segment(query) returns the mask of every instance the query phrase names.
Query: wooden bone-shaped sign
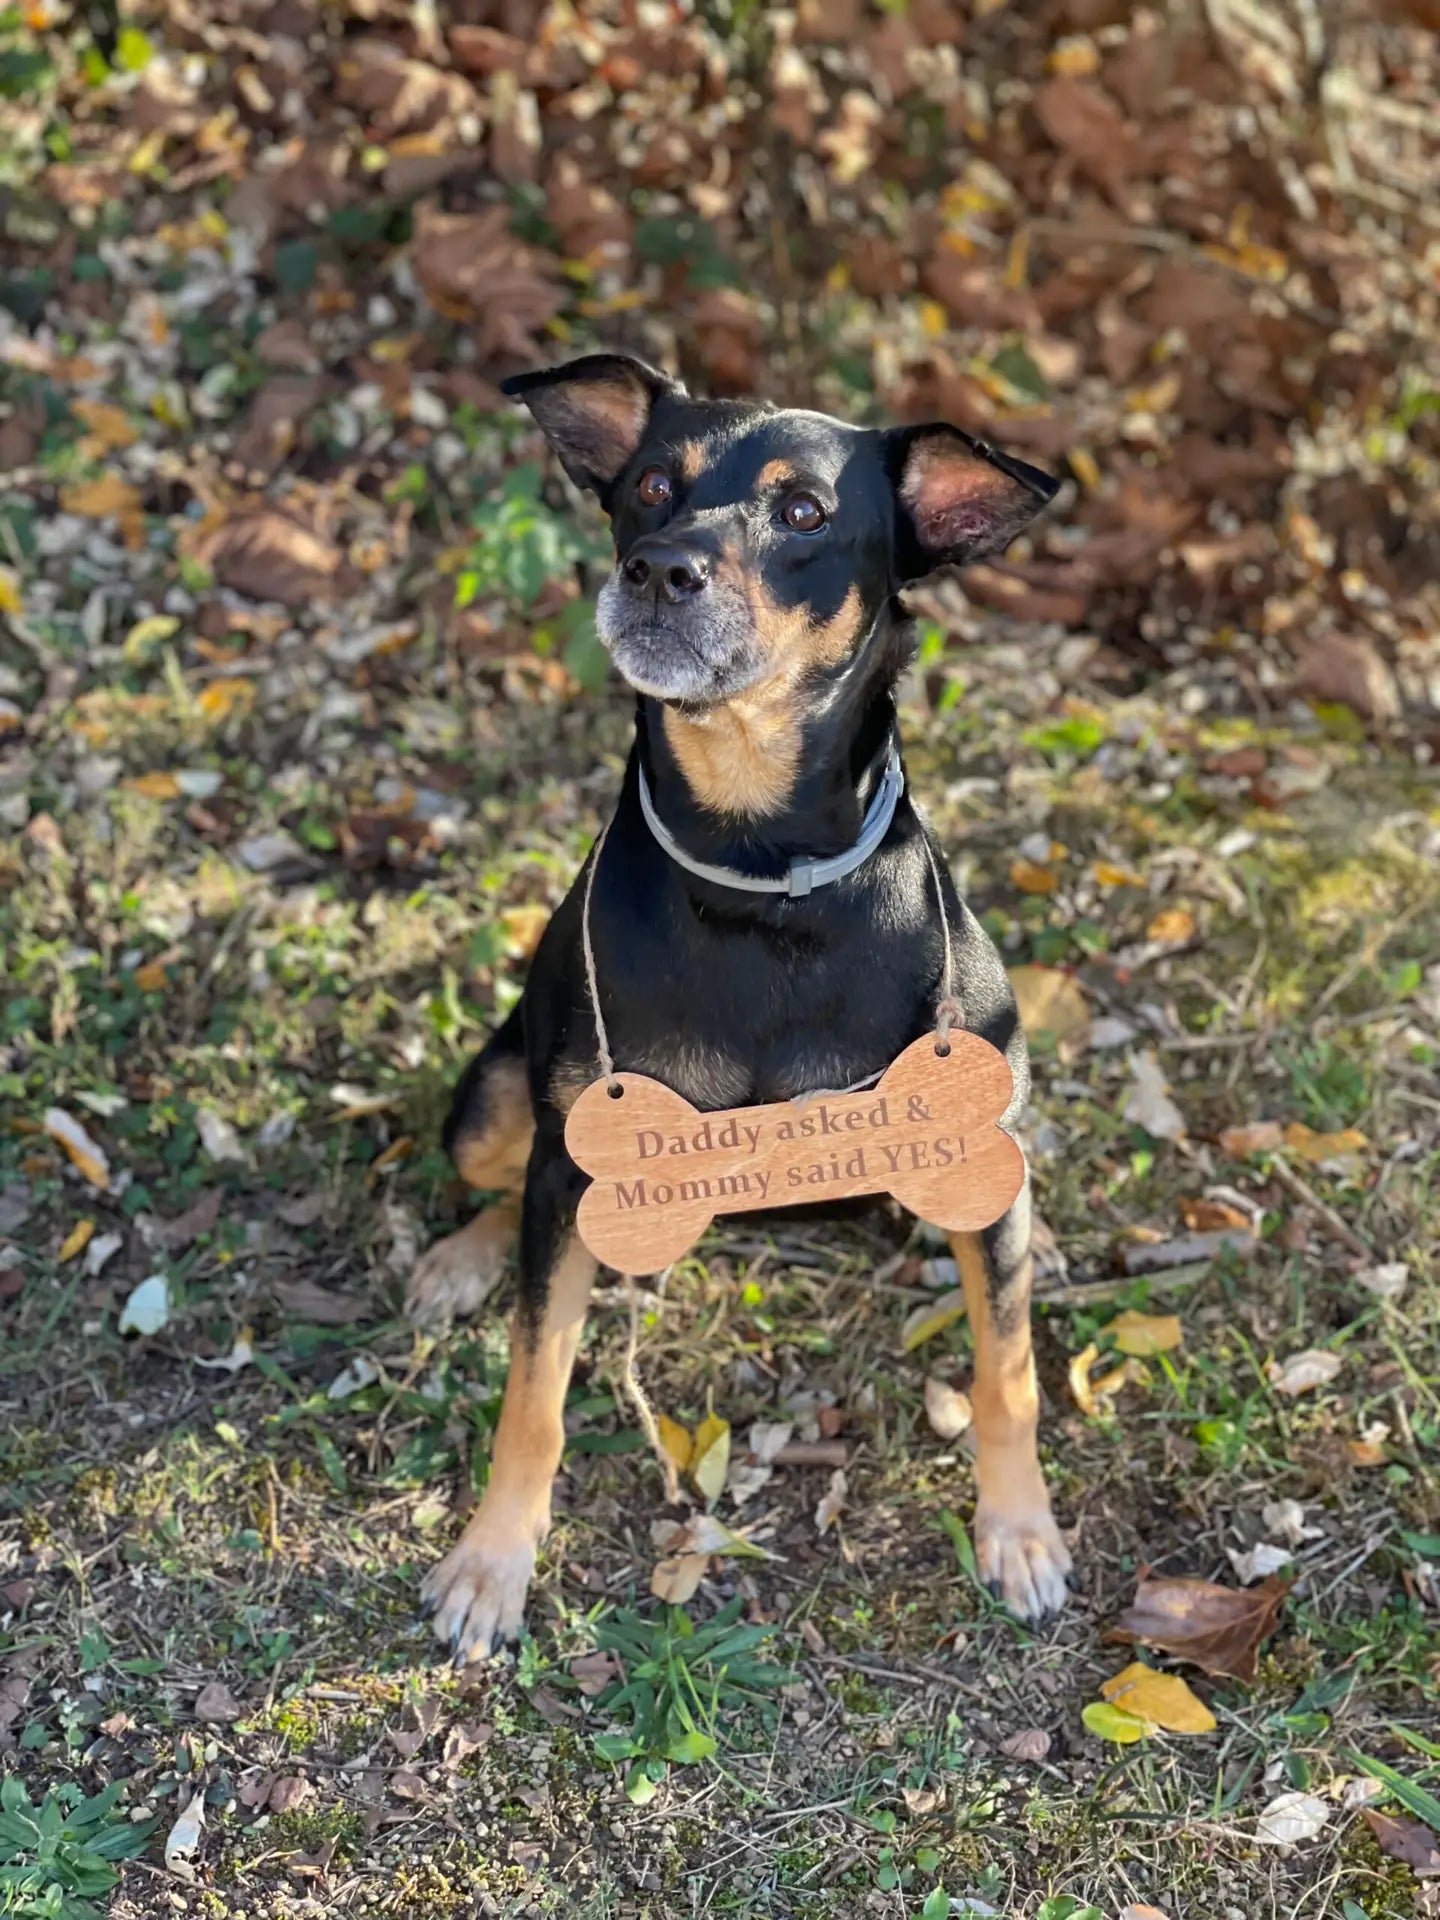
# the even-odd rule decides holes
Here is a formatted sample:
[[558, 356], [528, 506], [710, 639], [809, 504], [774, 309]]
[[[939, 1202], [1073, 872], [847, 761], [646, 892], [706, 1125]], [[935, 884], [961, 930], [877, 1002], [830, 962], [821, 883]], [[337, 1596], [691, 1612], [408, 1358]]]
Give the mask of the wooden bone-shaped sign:
[[1012, 1098], [1012, 1078], [1005, 1057], [979, 1036], [962, 1029], [939, 1041], [933, 1031], [907, 1047], [868, 1091], [702, 1113], [658, 1080], [628, 1072], [594, 1082], [582, 1092], [568, 1116], [565, 1137], [571, 1157], [592, 1180], [579, 1205], [578, 1228], [584, 1243], [599, 1260], [621, 1272], [641, 1274], [662, 1270], [694, 1244], [716, 1214], [888, 1192], [920, 1218], [949, 1231], [977, 1231], [998, 1219], [1018, 1197], [1025, 1176], [1020, 1148], [997, 1124]]

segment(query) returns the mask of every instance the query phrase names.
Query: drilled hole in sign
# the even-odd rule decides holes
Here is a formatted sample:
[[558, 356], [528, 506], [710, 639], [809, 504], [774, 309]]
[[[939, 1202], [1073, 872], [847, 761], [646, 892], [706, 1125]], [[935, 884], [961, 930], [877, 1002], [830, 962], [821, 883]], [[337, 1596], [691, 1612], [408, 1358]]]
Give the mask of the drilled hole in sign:
[[937, 1041], [935, 1045], [935, 1052], [937, 1056], [942, 1058], [949, 1057], [951, 1050], [951, 1046], [947, 1039], [943, 1041]]
[[613, 1100], [621, 1099], [624, 1095], [624, 1089], [621, 1084], [615, 1083], [607, 1086], [607, 1094]]

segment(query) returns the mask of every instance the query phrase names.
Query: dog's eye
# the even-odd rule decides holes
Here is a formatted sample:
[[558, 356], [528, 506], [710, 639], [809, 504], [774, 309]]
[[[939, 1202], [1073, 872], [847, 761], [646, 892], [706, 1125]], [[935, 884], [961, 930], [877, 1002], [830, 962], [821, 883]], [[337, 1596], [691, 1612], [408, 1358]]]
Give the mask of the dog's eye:
[[782, 519], [790, 529], [803, 533], [815, 533], [825, 524], [826, 516], [820, 505], [813, 497], [806, 494], [795, 494], [787, 500], [782, 509]]
[[637, 489], [641, 502], [648, 507], [661, 506], [671, 498], [672, 484], [670, 477], [662, 468], [653, 467], [644, 471], [639, 480]]

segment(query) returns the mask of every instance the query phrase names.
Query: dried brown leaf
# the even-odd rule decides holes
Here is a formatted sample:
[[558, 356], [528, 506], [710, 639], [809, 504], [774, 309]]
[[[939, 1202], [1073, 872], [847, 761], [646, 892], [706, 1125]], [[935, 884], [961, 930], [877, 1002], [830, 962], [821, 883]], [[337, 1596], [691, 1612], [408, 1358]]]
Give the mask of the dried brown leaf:
[[1364, 1807], [1360, 1811], [1381, 1849], [1389, 1856], [1405, 1863], [1419, 1876], [1428, 1877], [1440, 1875], [1440, 1841], [1431, 1829], [1414, 1820], [1389, 1814], [1370, 1807]]
[[505, 353], [530, 361], [536, 357], [536, 337], [564, 303], [565, 293], [552, 260], [510, 234], [507, 207], [500, 205], [478, 214], [453, 215], [422, 209], [417, 220], [411, 260], [415, 275], [430, 301], [444, 316], [471, 324], [482, 361]]
[[1109, 1641], [1144, 1644], [1188, 1661], [1211, 1674], [1227, 1676], [1248, 1684], [1255, 1679], [1259, 1647], [1273, 1630], [1288, 1587], [1273, 1576], [1258, 1586], [1241, 1591], [1193, 1577], [1142, 1578], [1131, 1606], [1120, 1616], [1106, 1637]]
[[272, 1289], [281, 1306], [291, 1318], [301, 1323], [325, 1326], [349, 1325], [366, 1317], [371, 1308], [367, 1302], [352, 1295], [332, 1290], [312, 1280], [274, 1282]]
[[240, 1718], [245, 1709], [235, 1698], [227, 1686], [218, 1681], [212, 1681], [202, 1688], [197, 1695], [194, 1707], [195, 1717], [204, 1723], [220, 1725], [235, 1721]]
[[1362, 637], [1331, 634], [1307, 644], [1296, 663], [1296, 684], [1300, 692], [1324, 703], [1344, 705], [1371, 722], [1384, 723], [1398, 718], [1402, 707], [1395, 674], [1371, 641]]
[[343, 42], [336, 78], [338, 98], [372, 119], [374, 131], [382, 137], [432, 128], [478, 111], [479, 101], [473, 86], [461, 75], [406, 56], [395, 43], [377, 36], [363, 36]]
[[1135, 140], [1118, 105], [1100, 86], [1086, 79], [1060, 75], [1044, 83], [1034, 95], [1033, 106], [1045, 134], [1123, 209], [1125, 180], [1136, 170], [1140, 155]]
[[276, 601], [293, 609], [348, 593], [354, 577], [337, 545], [282, 513], [269, 508], [242, 511], [201, 533], [192, 546], [193, 557], [210, 567], [218, 583], [257, 600]]

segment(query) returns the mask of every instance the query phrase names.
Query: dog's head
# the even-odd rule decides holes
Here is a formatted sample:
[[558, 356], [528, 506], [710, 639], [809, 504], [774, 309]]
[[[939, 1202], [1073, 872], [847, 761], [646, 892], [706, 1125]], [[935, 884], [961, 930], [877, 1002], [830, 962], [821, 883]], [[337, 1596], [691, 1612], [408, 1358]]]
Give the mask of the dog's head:
[[597, 602], [597, 631], [628, 682], [641, 693], [695, 712], [723, 704], [759, 683], [778, 678], [789, 686], [843, 672], [860, 652], [892, 593], [947, 562], [962, 564], [1002, 549], [1057, 491], [1052, 478], [941, 423], [886, 431], [858, 429], [822, 414], [733, 401], [697, 402], [677, 383], [628, 356], [602, 354], [506, 380], [503, 390], [527, 403], [573, 481], [596, 492], [612, 521], [618, 563]]

